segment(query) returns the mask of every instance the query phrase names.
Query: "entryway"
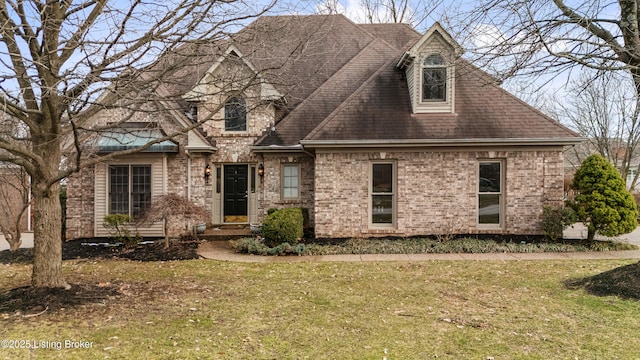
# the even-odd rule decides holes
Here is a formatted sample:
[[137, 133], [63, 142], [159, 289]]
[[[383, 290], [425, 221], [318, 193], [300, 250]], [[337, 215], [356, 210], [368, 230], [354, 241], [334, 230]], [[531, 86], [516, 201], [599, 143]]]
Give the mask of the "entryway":
[[224, 223], [244, 223], [248, 222], [248, 165], [224, 165], [224, 214]]

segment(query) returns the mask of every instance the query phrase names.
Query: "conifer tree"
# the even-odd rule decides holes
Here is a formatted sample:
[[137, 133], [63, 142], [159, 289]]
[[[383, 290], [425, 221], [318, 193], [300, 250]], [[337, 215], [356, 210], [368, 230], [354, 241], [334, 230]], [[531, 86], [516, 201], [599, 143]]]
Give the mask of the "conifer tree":
[[633, 197], [626, 189], [625, 183], [616, 169], [602, 155], [594, 154], [585, 159], [575, 175], [571, 186], [576, 192], [575, 198], [571, 205], [575, 211], [577, 216], [588, 228], [588, 239], [592, 241], [596, 233], [612, 237], [632, 232], [637, 226], [638, 211]]

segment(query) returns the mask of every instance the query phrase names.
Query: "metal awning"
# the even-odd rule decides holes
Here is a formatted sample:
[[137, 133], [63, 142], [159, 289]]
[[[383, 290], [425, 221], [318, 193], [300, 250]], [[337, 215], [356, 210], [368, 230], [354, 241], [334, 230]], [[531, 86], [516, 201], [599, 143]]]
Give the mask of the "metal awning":
[[[119, 151], [128, 150], [139, 148], [151, 142], [162, 138], [166, 136], [161, 130], [157, 129], [115, 129], [102, 133], [97, 143], [98, 149], [98, 153], [107, 153]], [[164, 153], [170, 152], [173, 153], [178, 153], [178, 144], [172, 140], [165, 140], [154, 144], [141, 152]]]

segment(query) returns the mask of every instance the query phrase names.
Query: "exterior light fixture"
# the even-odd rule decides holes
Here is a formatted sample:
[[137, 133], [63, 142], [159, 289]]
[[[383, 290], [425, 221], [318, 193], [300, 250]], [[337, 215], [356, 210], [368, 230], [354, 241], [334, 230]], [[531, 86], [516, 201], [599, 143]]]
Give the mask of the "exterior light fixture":
[[265, 172], [263, 164], [260, 164], [258, 167], [258, 174], [260, 177], [262, 179], [264, 175], [264, 171]]
[[205, 184], [209, 184], [209, 180], [211, 175], [211, 168], [209, 164], [207, 162], [204, 172]]

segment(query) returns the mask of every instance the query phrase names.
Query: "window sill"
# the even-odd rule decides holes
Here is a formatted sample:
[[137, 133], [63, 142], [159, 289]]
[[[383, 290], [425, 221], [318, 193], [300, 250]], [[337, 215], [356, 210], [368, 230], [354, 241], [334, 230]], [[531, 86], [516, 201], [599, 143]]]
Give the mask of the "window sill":
[[362, 231], [361, 233], [367, 235], [388, 235], [403, 234], [403, 232], [394, 227], [369, 227], [371, 228]]
[[295, 204], [301, 204], [302, 202], [302, 200], [298, 198], [294, 199], [282, 199], [276, 202], [276, 204], [280, 205]]
[[243, 137], [254, 136], [251, 134], [247, 131], [225, 131], [220, 134], [224, 137]]

